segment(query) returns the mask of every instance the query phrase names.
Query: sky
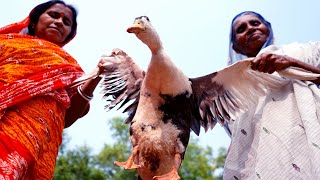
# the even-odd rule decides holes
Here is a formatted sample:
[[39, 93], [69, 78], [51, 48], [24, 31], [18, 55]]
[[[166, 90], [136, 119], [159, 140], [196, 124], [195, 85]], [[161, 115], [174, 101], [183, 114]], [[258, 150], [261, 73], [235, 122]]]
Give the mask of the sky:
[[[230, 25], [231, 21], [236, 14], [247, 10], [256, 11], [265, 17], [272, 25], [276, 41], [278, 45], [294, 42], [320, 41], [320, 15], [318, 11], [320, 0], [308, 0], [304, 1], [296, 0], [208, 0], [133, 0], [118, 0], [114, 1], [98, 0], [66, 0], [66, 2], [74, 5], [79, 10], [78, 21], [78, 35], [63, 48], [72, 55], [81, 65], [85, 72], [89, 72], [94, 69], [103, 54], [110, 54], [113, 48], [120, 48], [129, 54], [141, 68], [146, 69], [151, 56], [147, 47], [133, 35], [126, 32], [126, 28], [132, 24], [135, 17], [145, 15], [149, 17], [159, 34], [167, 52], [176, 65], [189, 77], [195, 77], [209, 74], [225, 67], [227, 63]], [[93, 153], [97, 153], [102, 149], [104, 144], [114, 142], [110, 135], [108, 121], [115, 117], [126, 117], [126, 114], [113, 110], [107, 113], [104, 108], [105, 102], [102, 98], [101, 88], [97, 88], [94, 93], [94, 99], [90, 102], [91, 106], [90, 112], [65, 131], [71, 137], [68, 148], [76, 148], [85, 144], [93, 148]], [[0, 27], [19, 21], [25, 18], [33, 7], [45, 1], [37, 0], [10, 0], [2, 4], [0, 8]], [[220, 126], [216, 124], [215, 128], [205, 133], [202, 129], [199, 139], [201, 145], [212, 147], [215, 153], [219, 147], [229, 147], [230, 139]]]

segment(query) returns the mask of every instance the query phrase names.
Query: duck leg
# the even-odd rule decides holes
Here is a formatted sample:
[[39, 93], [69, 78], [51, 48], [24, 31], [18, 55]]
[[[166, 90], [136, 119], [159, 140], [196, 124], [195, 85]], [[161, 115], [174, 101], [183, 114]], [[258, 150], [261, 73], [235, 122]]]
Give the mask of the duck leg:
[[114, 163], [115, 165], [123, 167], [125, 169], [136, 169], [141, 167], [141, 165], [138, 165], [134, 163], [134, 158], [136, 155], [138, 151], [138, 146], [135, 146], [133, 149], [133, 151], [131, 155], [130, 156], [127, 161], [123, 162], [121, 162], [115, 161]]
[[153, 179], [156, 180], [169, 180], [167, 179], [174, 180], [180, 180], [180, 177], [178, 173], [178, 170], [180, 166], [181, 162], [181, 157], [180, 153], [176, 153], [174, 158], [175, 166], [172, 166], [172, 170], [168, 173], [160, 176], [154, 176]]

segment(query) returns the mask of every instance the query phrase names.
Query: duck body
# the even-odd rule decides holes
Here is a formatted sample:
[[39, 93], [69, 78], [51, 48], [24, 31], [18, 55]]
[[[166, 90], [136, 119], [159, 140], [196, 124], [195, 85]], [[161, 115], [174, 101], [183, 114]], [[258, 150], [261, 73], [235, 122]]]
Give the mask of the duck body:
[[135, 115], [130, 126], [130, 136], [133, 148], [137, 147], [138, 151], [134, 161], [142, 167], [137, 169], [142, 179], [151, 179], [156, 176], [160, 176], [178, 170], [184, 155], [189, 140], [190, 134], [191, 114], [189, 108], [192, 91], [190, 81], [179, 69], [174, 66], [169, 57], [161, 47], [160, 49], [152, 51], [152, 57], [141, 86], [139, 102]]
[[[138, 173], [142, 179], [179, 179], [178, 170], [183, 159], [190, 135], [191, 114], [188, 106], [192, 92], [191, 83], [187, 77], [174, 65], [162, 46], [159, 36], [149, 24], [149, 20], [144, 17], [136, 18], [134, 25], [128, 29], [128, 32], [133, 32], [144, 43], [148, 46], [151, 52], [151, 59], [140, 87], [139, 103], [136, 110], [130, 125], [130, 137], [133, 148], [133, 153], [131, 158], [133, 162], [133, 168], [137, 168]], [[128, 161], [123, 164], [117, 162], [115, 163], [128, 169]]]

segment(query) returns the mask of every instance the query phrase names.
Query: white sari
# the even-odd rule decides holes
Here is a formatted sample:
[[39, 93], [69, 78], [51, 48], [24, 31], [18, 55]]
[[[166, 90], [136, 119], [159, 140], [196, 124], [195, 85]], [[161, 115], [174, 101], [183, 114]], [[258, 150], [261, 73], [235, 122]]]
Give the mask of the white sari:
[[[291, 80], [281, 88], [275, 89], [265, 97], [260, 99], [259, 103], [254, 107], [234, 121], [231, 121], [228, 125], [232, 133], [231, 142], [224, 169], [224, 179], [228, 180], [235, 179], [264, 179], [269, 180], [298, 179], [315, 180], [320, 179], [320, 90], [317, 85], [309, 81]], [[308, 43], [302, 44], [294, 43], [278, 48], [272, 45], [266, 48], [261, 52], [270, 52], [280, 54], [284, 54], [305, 62], [314, 66], [320, 67], [320, 42], [318, 43]]]

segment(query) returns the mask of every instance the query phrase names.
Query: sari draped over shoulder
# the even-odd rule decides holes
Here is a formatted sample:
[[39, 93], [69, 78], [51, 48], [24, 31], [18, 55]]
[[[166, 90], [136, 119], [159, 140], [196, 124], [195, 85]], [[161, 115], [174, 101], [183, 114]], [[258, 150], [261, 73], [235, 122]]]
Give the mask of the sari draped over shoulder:
[[[65, 118], [65, 113], [70, 104], [70, 99], [76, 92], [76, 88], [68, 88], [68, 85], [76, 79], [83, 75], [83, 71], [74, 58], [73, 58], [60, 47], [52, 43], [29, 35], [17, 34], [14, 27], [17, 27], [19, 32], [24, 26], [17, 25], [5, 28], [0, 28], [0, 36], [0, 179], [52, 179], [57, 155], [59, 147], [62, 141], [62, 132], [64, 128]], [[27, 18], [24, 23], [28, 22]]]
[[[232, 132], [231, 143], [224, 167], [224, 179], [242, 179], [246, 180], [267, 179], [288, 179], [315, 180], [320, 178], [320, 120], [319, 116], [320, 112], [320, 90], [317, 84], [309, 81], [302, 81], [293, 79], [283, 86], [273, 90], [267, 96], [260, 99], [259, 103], [234, 121], [230, 121], [229, 126]], [[320, 42], [311, 42], [309, 43], [294, 43], [283, 46], [280, 49], [275, 46], [269, 46], [262, 51], [276, 54], [287, 55], [312, 65], [316, 67], [320, 67]]]

